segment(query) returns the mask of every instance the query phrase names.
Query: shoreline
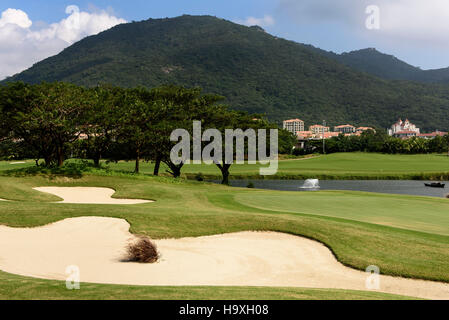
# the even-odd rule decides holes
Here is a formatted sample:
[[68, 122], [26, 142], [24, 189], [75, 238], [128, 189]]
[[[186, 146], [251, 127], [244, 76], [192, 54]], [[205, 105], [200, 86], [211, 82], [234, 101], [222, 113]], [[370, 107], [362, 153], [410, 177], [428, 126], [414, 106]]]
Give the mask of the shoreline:
[[[305, 180], [309, 179], [330, 180], [403, 180], [426, 181], [449, 181], [449, 172], [442, 172], [444, 173], [401, 174], [393, 175], [395, 174], [375, 175], [345, 175], [313, 174], [300, 174], [296, 175], [282, 174], [278, 174], [270, 176], [252, 175], [243, 175], [239, 174], [235, 175], [231, 174], [229, 178], [231, 180]], [[203, 174], [202, 177], [205, 180], [220, 180], [222, 179], [221, 175], [217, 175]], [[186, 173], [182, 175], [189, 180], [196, 180], [197, 174]]]

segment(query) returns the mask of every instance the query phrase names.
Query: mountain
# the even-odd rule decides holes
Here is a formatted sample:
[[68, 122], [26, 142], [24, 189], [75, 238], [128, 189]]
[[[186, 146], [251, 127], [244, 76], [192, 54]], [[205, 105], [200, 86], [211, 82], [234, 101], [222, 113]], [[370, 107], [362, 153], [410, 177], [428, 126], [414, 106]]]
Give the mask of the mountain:
[[221, 94], [226, 97], [226, 101], [231, 107], [255, 113], [266, 113], [269, 118], [276, 121], [298, 117], [306, 121], [306, 126], [326, 120], [331, 125], [346, 123], [384, 127], [388, 127], [400, 117], [406, 117], [424, 129], [449, 129], [449, 87], [445, 85], [429, 85], [400, 81], [388, 81], [362, 72], [356, 71], [308, 46], [272, 36], [259, 27], [248, 27], [210, 16], [184, 16], [175, 18], [155, 19], [119, 25], [97, 35], [88, 37], [74, 44], [55, 56], [39, 62], [29, 69], [6, 80], [34, 83], [45, 81], [64, 81], [87, 86], [93, 86], [99, 83], [109, 83], [126, 87], [141, 85], [151, 87], [170, 83], [188, 86], [201, 86], [205, 92]]
[[424, 70], [406, 63], [391, 55], [382, 53], [373, 48], [365, 49], [354, 51], [348, 53], [338, 54], [317, 49], [320, 53], [356, 70], [368, 73], [375, 76], [385, 79], [394, 80], [407, 80], [425, 83], [449, 83], [449, 68], [429, 70]]

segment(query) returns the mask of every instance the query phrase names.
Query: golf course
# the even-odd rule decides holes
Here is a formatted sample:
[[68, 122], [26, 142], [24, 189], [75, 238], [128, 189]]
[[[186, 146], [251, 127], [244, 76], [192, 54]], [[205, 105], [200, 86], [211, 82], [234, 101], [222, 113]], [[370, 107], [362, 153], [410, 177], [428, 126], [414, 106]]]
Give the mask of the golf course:
[[[81, 290], [67, 290], [63, 279], [42, 276], [27, 265], [33, 264], [33, 252], [29, 252], [28, 261], [24, 251], [19, 258], [26, 262], [21, 271], [8, 264], [18, 254], [0, 258], [0, 271], [0, 299], [383, 299], [448, 298], [431, 293], [433, 287], [448, 291], [449, 277], [449, 199], [343, 191], [295, 192], [235, 188], [190, 180], [150, 176], [152, 164], [142, 164], [142, 174], [131, 174], [132, 162], [110, 163], [108, 167], [85, 170], [74, 175], [62, 172], [33, 172], [34, 160], [22, 163], [0, 162], [0, 200], [0, 221], [0, 233], [13, 234], [17, 248], [33, 246], [24, 241], [21, 232], [43, 232], [91, 217], [110, 219], [120, 227], [124, 240], [128, 233], [147, 236], [161, 243], [160, 248], [164, 258], [165, 241], [185, 241], [195, 246], [194, 238], [204, 241], [225, 241], [227, 236], [237, 241], [247, 238], [248, 243], [256, 243], [254, 237], [270, 236], [292, 242], [301, 239], [297, 244], [319, 246], [328, 260], [349, 272], [364, 272], [368, 266], [378, 266], [384, 281], [405, 281], [409, 287], [422, 286], [419, 291], [395, 290], [404, 294], [392, 294], [388, 286], [382, 290], [352, 289], [337, 284], [330, 287], [315, 286], [274, 285], [283, 281], [266, 282], [259, 280], [270, 276], [270, 268], [258, 270], [261, 278], [248, 281], [248, 285], [207, 285], [183, 282], [179, 285], [139, 285], [125, 279], [121, 282], [99, 281], [81, 282]], [[397, 179], [417, 175], [432, 174], [447, 175], [449, 171], [449, 159], [443, 155], [426, 155], [406, 156], [356, 153], [319, 156], [315, 158], [281, 161], [279, 174], [289, 176], [362, 176], [377, 179], [382, 175]], [[139, 202], [113, 204], [79, 203], [67, 201], [64, 194], [55, 195], [52, 190], [81, 187], [115, 191], [104, 195], [105, 200], [111, 194], [113, 199], [135, 199]], [[268, 257], [254, 245], [246, 248], [260, 259], [267, 259], [266, 266], [287, 257], [280, 252], [267, 252]], [[183, 173], [216, 174], [214, 166], [193, 166], [185, 166]], [[256, 174], [257, 166], [235, 166], [230, 170], [235, 176]], [[225, 252], [226, 248], [223, 243], [223, 259], [241, 259]], [[7, 241], [0, 238], [0, 246], [9, 246]], [[295, 279], [289, 279], [285, 283], [295, 283]]]
[[[372, 179], [376, 180], [381, 179], [404, 179], [416, 180], [449, 179], [449, 157], [445, 154], [394, 155], [371, 153], [336, 153], [334, 154], [309, 156], [297, 159], [279, 160], [279, 169], [276, 175], [261, 177], [267, 179], [306, 179], [310, 178], [347, 180]], [[246, 164], [242, 165], [234, 164], [230, 170], [232, 179], [243, 179], [247, 178], [260, 179], [259, 169], [261, 165]], [[220, 178], [220, 172], [216, 166], [200, 165], [184, 165], [183, 172], [190, 178], [201, 172], [207, 178]], [[127, 172], [133, 172], [135, 163], [122, 161], [117, 163], [109, 163], [111, 169]], [[141, 172], [151, 174], [154, 168], [153, 163], [142, 163]], [[162, 167], [161, 172], [165, 171], [166, 167]]]
[[[407, 179], [416, 180], [449, 179], [449, 157], [445, 154], [394, 155], [373, 153], [338, 153], [326, 155], [315, 155], [290, 159], [280, 160], [277, 175], [261, 177], [259, 173], [260, 164], [233, 164], [230, 169], [232, 179], [306, 179], [310, 178], [347, 180], [372, 179], [377, 180], [384, 179], [403, 180]], [[219, 169], [212, 165], [198, 165], [191, 164], [183, 166], [182, 173], [189, 178], [193, 178], [198, 174], [202, 174], [205, 178], [217, 179], [221, 178]], [[111, 170], [129, 173], [134, 172], [135, 164], [132, 160], [106, 163]], [[22, 161], [12, 162], [0, 161], [0, 170], [6, 170], [26, 168], [31, 168], [36, 165], [34, 161]], [[144, 174], [152, 174], [154, 169], [154, 162], [141, 162], [139, 171]], [[160, 170], [162, 174], [168, 169], [163, 163]]]

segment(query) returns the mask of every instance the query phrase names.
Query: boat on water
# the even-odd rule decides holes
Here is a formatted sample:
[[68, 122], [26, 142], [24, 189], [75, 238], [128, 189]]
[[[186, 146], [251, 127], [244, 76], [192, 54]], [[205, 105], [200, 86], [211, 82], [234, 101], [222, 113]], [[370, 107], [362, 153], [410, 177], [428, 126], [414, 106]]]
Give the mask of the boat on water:
[[445, 184], [439, 183], [440, 182], [436, 183], [425, 183], [426, 188], [427, 187], [440, 188], [445, 188]]

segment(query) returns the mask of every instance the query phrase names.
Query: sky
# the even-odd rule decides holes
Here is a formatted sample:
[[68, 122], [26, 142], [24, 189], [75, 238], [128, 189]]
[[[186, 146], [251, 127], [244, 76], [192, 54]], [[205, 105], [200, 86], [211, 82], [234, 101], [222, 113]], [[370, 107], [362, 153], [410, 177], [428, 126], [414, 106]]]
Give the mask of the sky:
[[156, 18], [175, 17], [183, 14], [200, 15], [212, 15], [246, 25], [260, 25], [268, 32], [276, 36], [303, 43], [310, 44], [323, 49], [339, 53], [366, 48], [375, 48], [382, 52], [394, 55], [407, 63], [426, 69], [449, 68], [449, 0], [228, 0], [224, 1], [210, 0], [126, 0], [39, 0], [0, 0], [0, 80], [31, 67], [34, 63], [58, 53], [75, 42], [87, 36], [96, 34], [121, 23]]

